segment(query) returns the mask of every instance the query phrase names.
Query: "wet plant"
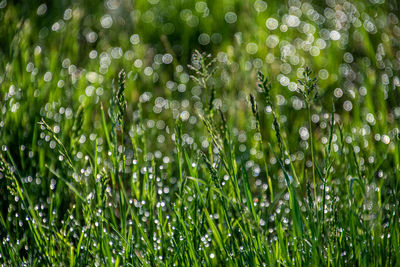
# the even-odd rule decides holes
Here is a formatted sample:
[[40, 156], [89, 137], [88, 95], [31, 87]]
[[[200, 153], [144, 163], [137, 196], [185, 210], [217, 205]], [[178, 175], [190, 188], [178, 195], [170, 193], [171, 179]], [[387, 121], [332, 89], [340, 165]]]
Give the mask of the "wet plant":
[[306, 103], [306, 107], [308, 112], [308, 123], [310, 139], [311, 162], [312, 166], [312, 173], [314, 189], [314, 195], [316, 199], [317, 193], [316, 194], [317, 187], [316, 181], [315, 166], [316, 164], [314, 154], [314, 141], [311, 119], [311, 111], [312, 105], [314, 101], [318, 96], [317, 85], [317, 78], [312, 76], [312, 70], [307, 66], [303, 72], [303, 80], [298, 80], [299, 84], [300, 84], [299, 91], [303, 96]]
[[30, 1], [0, 1], [0, 194], [0, 266], [397, 266], [400, 258], [399, 183], [400, 179], [399, 106], [400, 79], [399, 8], [394, 1], [250, 1], [134, 1], [106, 1], [102, 4], [86, 1], [52, 3], [34, 0]]

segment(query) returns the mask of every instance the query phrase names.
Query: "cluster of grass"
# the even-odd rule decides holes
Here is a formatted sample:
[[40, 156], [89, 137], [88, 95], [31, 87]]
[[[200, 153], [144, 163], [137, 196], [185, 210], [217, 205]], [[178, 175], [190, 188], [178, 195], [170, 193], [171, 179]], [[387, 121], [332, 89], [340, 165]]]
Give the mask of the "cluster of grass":
[[4, 266], [112, 266], [390, 266], [400, 264], [400, 184], [399, 102], [400, 36], [399, 8], [396, 1], [348, 1], [340, 0], [314, 1], [174, 1], [128, 1], [108, 0], [101, 4], [77, 1], [10, 3], [4, 0], [0, 4], [0, 42], [8, 45], [0, 47], [0, 262]]

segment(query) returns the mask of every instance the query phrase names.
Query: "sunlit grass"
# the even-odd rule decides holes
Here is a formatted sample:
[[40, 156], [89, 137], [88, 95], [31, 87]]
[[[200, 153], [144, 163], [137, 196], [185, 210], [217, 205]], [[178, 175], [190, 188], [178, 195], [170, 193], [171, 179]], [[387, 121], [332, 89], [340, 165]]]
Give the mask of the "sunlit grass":
[[400, 258], [399, 195], [399, 108], [400, 28], [396, 1], [232, 1], [108, 1], [101, 4], [88, 1], [49, 3], [30, 1], [23, 3], [0, 2], [0, 75], [0, 262], [5, 266], [80, 265], [187, 266], [315, 266], [395, 266]]

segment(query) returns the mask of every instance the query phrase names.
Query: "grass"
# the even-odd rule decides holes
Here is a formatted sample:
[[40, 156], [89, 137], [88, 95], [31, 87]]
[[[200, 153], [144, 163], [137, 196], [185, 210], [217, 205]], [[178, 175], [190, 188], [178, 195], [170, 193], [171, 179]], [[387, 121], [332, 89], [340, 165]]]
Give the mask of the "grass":
[[0, 41], [5, 44], [0, 50], [0, 262], [4, 266], [279, 266], [398, 266], [400, 257], [399, 168], [399, 63], [400, 56], [398, 5], [396, 1], [286, 1], [282, 2], [270, 1], [109, 1], [99, 4], [80, 1], [53, 3], [0, 1]]

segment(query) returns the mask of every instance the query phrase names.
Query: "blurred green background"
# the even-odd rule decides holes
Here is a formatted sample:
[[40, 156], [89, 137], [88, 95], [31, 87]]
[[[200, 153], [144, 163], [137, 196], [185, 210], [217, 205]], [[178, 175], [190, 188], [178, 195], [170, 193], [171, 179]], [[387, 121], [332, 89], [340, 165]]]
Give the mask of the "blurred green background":
[[[216, 89], [215, 105], [222, 106], [240, 129], [248, 126], [247, 94], [256, 91], [256, 74], [259, 69], [270, 77], [276, 102], [283, 115], [281, 119], [290, 134], [298, 137], [289, 140], [294, 151], [299, 147], [298, 129], [307, 121], [300, 119], [298, 114], [306, 114], [303, 103], [295, 91], [305, 66], [312, 67], [319, 80], [319, 98], [316, 113], [330, 112], [333, 99], [340, 119], [349, 132], [358, 136], [358, 131], [366, 125], [370, 136], [388, 134], [398, 117], [398, 71], [400, 67], [398, 5], [397, 1], [216, 1], [100, 1], [67, 1], [49, 2], [27, 1], [1, 1], [0, 15], [2, 24], [0, 28], [1, 84], [1, 142], [9, 147], [15, 157], [20, 157], [19, 146], [24, 145], [27, 149], [23, 154], [33, 151], [37, 144], [31, 140], [38, 134], [37, 123], [42, 117], [62, 124], [61, 130], [71, 126], [71, 118], [81, 103], [86, 103], [85, 118], [86, 136], [100, 128], [99, 111], [100, 101], [107, 105], [111, 90], [111, 81], [123, 67], [128, 74], [126, 95], [128, 102], [127, 119], [134, 121], [139, 101], [144, 102], [145, 119], [162, 120], [169, 126], [172, 117], [186, 110], [194, 117], [205, 96], [190, 80], [190, 72], [186, 67], [195, 49], [209, 53], [218, 58], [218, 71], [211, 80]], [[189, 131], [198, 123], [188, 123]], [[158, 147], [168, 146], [168, 142], [162, 142]], [[64, 139], [69, 132], [60, 131]], [[272, 139], [273, 135], [268, 131], [266, 135]], [[379, 145], [372, 142], [369, 148]], [[324, 130], [317, 126], [317, 133]]]

